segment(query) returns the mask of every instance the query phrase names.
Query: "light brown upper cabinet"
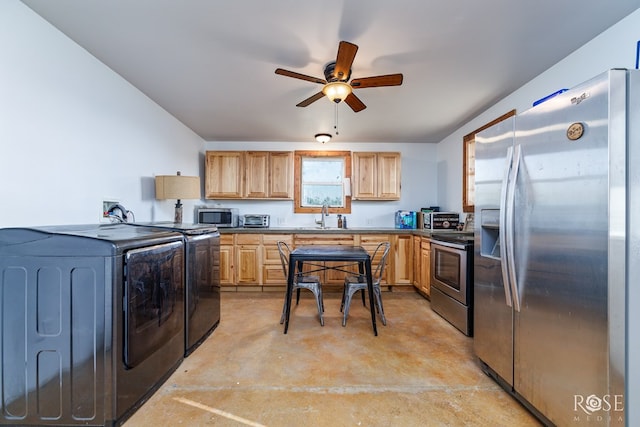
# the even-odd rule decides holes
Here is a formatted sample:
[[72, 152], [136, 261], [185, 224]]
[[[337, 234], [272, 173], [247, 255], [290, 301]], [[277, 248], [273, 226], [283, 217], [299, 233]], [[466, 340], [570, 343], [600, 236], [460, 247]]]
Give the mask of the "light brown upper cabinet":
[[244, 153], [235, 151], [207, 151], [205, 159], [205, 198], [210, 199], [235, 199], [243, 197], [243, 193]]
[[293, 197], [293, 152], [269, 152], [269, 198], [292, 199]]
[[515, 115], [516, 111], [515, 109], [506, 113], [463, 137], [463, 177], [462, 179], [463, 189], [462, 193], [463, 197], [463, 212], [468, 213], [473, 213], [475, 208], [475, 135], [480, 132], [502, 121], [511, 116]]
[[246, 180], [245, 189], [245, 196], [248, 198], [264, 198], [268, 197], [269, 191], [269, 152], [263, 151], [253, 151], [249, 152], [246, 152], [245, 157], [246, 164], [245, 173]]
[[352, 196], [354, 200], [399, 200], [401, 192], [401, 157], [399, 152], [352, 152], [353, 164]]
[[245, 165], [246, 187], [245, 198], [293, 199], [293, 152], [274, 152], [252, 151], [246, 152]]
[[293, 152], [278, 152], [256, 151], [243, 152], [221, 151], [206, 151], [205, 182], [205, 197], [209, 199], [235, 199], [239, 198], [256, 199], [293, 199]]

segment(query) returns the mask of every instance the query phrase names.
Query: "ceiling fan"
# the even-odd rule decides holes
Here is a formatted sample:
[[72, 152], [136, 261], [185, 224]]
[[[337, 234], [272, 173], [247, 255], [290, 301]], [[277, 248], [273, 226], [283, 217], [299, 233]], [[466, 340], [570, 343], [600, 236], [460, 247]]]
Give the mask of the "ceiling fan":
[[397, 86], [402, 84], [403, 77], [401, 73], [353, 79], [349, 84], [348, 82], [351, 77], [351, 67], [358, 49], [357, 45], [344, 41], [340, 41], [336, 60], [329, 63], [325, 66], [324, 73], [325, 79], [318, 78], [279, 68], [275, 69], [276, 74], [324, 85], [322, 90], [297, 104], [298, 107], [305, 107], [325, 96], [336, 103], [343, 101], [350, 106], [355, 113], [367, 108], [365, 104], [353, 93], [352, 89], [388, 86]]

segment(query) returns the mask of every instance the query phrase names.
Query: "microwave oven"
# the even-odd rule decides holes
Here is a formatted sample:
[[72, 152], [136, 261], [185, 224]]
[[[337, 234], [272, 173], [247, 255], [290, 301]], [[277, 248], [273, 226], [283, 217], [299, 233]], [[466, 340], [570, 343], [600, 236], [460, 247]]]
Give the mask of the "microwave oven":
[[212, 208], [202, 207], [196, 209], [196, 222], [202, 224], [210, 224], [222, 228], [234, 228], [238, 227], [238, 219], [239, 217], [237, 208]]

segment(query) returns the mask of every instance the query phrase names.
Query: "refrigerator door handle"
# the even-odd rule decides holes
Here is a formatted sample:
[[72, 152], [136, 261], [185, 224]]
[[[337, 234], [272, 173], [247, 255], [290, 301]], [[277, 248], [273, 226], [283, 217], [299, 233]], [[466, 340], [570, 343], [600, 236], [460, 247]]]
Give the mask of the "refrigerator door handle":
[[499, 234], [500, 254], [501, 267], [503, 283], [506, 301], [507, 306], [512, 307], [512, 302], [511, 291], [509, 285], [509, 277], [506, 250], [507, 246], [506, 237], [507, 232], [506, 223], [506, 214], [507, 198], [509, 182], [509, 178], [513, 157], [513, 147], [509, 147], [507, 151], [505, 170], [501, 188], [499, 228], [501, 230]]
[[517, 144], [514, 148], [512, 173], [509, 180], [510, 182], [509, 191], [507, 193], [507, 199], [506, 226], [507, 231], [506, 236], [506, 254], [509, 276], [509, 281], [514, 311], [520, 312], [520, 301], [515, 270], [514, 243], [514, 228], [516, 183], [517, 181], [521, 159], [521, 146]]

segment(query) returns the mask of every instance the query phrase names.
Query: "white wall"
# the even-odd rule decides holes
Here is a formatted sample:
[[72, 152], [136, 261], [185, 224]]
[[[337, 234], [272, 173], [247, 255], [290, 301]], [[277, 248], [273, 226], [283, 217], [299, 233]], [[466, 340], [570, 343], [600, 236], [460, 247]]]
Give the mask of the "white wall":
[[[173, 219], [173, 201], [154, 201], [153, 175], [180, 172], [186, 175], [204, 175], [204, 150], [231, 149], [316, 150], [318, 143], [271, 143], [205, 142], [136, 89], [17, 0], [5, 0], [0, 3], [0, 146], [0, 227], [49, 224], [90, 223], [100, 221], [101, 200], [113, 197], [135, 212], [138, 221]], [[402, 155], [402, 199], [398, 202], [354, 202], [350, 226], [391, 226], [394, 210], [438, 205], [445, 210], [462, 211], [462, 136], [513, 108], [523, 112], [535, 100], [562, 87], [570, 87], [610, 67], [635, 67], [635, 42], [640, 38], [640, 10], [631, 15], [538, 77], [457, 130], [438, 144], [368, 144], [331, 142], [326, 148], [356, 151], [400, 151]], [[235, 201], [243, 213], [271, 213], [275, 222], [307, 225], [312, 222], [311, 216], [293, 215], [291, 202], [265, 202]], [[193, 206], [204, 203], [211, 205], [217, 201], [184, 201], [186, 218], [190, 217]]]
[[[198, 156], [204, 141], [131, 85], [17, 0], [3, 0], [0, 4], [0, 186], [0, 227], [54, 224], [95, 223], [101, 220], [102, 198], [115, 198], [135, 213], [136, 220], [172, 220], [174, 201], [155, 201], [153, 176], [173, 173], [179, 170], [185, 175], [199, 174]], [[185, 201], [185, 209], [190, 212], [193, 203]]]
[[640, 10], [637, 10], [552, 67], [451, 134], [437, 145], [438, 173], [438, 203], [447, 210], [462, 211], [462, 137], [514, 108], [519, 113], [529, 109], [534, 101], [563, 88], [570, 88], [595, 76], [611, 68], [635, 68], [637, 42], [640, 38]]
[[[362, 143], [342, 143], [330, 142], [326, 144], [305, 142], [295, 143], [271, 142], [214, 142], [210, 141], [205, 143], [205, 150], [267, 150], [282, 151], [309, 150], [392, 151], [400, 152], [402, 177], [401, 199], [397, 201], [382, 201], [374, 202], [352, 201], [352, 213], [347, 215], [349, 227], [393, 227], [395, 210], [418, 210], [422, 207], [435, 205], [437, 198], [436, 173], [436, 144]], [[250, 213], [271, 214], [272, 226], [314, 226], [314, 218], [320, 219], [319, 215], [303, 214], [293, 214], [293, 201], [237, 201], [209, 200], [204, 204], [212, 206], [238, 207], [241, 214]], [[331, 215], [330, 221], [335, 221], [337, 216]]]

